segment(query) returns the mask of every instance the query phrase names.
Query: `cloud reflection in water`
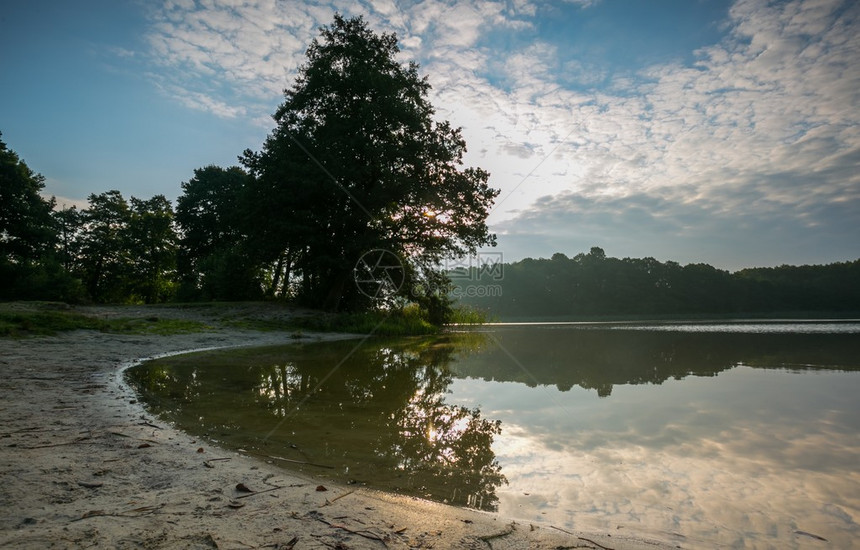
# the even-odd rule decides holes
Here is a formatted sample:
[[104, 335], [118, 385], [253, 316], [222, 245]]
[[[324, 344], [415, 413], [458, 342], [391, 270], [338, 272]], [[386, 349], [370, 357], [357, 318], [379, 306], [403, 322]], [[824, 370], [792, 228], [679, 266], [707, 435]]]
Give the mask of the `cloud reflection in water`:
[[[593, 392], [578, 387], [564, 393], [553, 387], [524, 388], [522, 384], [458, 379], [452, 385], [454, 403], [461, 394], [480, 406], [487, 417], [502, 419], [503, 431], [493, 446], [511, 486], [499, 490], [500, 513], [570, 528], [636, 529], [666, 539], [698, 545], [722, 544], [746, 547], [791, 547], [805, 543], [796, 530], [823, 535], [837, 547], [849, 547], [860, 533], [860, 474], [855, 467], [860, 453], [860, 409], [855, 396], [860, 394], [860, 378], [854, 372], [799, 373], [739, 367], [710, 378], [693, 377], [667, 381], [660, 386], [616, 385], [610, 398], [601, 399]], [[562, 402], [568, 411], [560, 415], [553, 401]], [[517, 411], [509, 406], [515, 398]]]

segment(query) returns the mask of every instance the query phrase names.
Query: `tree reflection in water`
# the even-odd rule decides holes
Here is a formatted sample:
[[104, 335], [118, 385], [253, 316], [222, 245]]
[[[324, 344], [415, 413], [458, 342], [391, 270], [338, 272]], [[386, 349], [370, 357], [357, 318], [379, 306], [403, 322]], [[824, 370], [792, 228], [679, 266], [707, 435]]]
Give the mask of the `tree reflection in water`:
[[492, 450], [493, 438], [501, 432], [500, 422], [482, 418], [480, 410], [446, 404], [444, 399], [453, 378], [448, 367], [454, 358], [482, 345], [480, 335], [468, 334], [429, 339], [370, 340], [353, 351], [358, 342], [350, 341], [241, 351], [207, 352], [149, 362], [129, 371], [129, 378], [154, 411], [187, 431], [212, 436], [230, 445], [269, 455], [334, 466], [338, 479], [486, 510], [495, 510], [497, 503], [496, 488], [507, 482]]

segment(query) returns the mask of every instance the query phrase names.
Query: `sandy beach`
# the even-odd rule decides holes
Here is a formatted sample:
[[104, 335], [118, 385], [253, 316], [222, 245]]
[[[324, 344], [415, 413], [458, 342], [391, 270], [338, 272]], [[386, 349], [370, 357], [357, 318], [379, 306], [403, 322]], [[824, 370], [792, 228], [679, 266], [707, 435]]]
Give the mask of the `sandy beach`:
[[[122, 380], [121, 371], [138, 360], [202, 348], [281, 344], [295, 341], [293, 334], [277, 331], [265, 332], [224, 327], [224, 314], [240, 317], [292, 315], [290, 308], [238, 305], [233, 309], [158, 307], [79, 307], [74, 311], [95, 316], [122, 318], [140, 316], [197, 320], [212, 325], [211, 331], [170, 335], [130, 335], [78, 330], [50, 336], [0, 339], [0, 416], [4, 421], [0, 433], [0, 548], [278, 548], [293, 549], [412, 548], [513, 549], [588, 548], [622, 550], [674, 548], [675, 544], [614, 533], [581, 533], [426, 501], [333, 483], [328, 479], [287, 471], [265, 460], [212, 446], [151, 417]], [[348, 338], [352, 335], [303, 333], [304, 341]]]

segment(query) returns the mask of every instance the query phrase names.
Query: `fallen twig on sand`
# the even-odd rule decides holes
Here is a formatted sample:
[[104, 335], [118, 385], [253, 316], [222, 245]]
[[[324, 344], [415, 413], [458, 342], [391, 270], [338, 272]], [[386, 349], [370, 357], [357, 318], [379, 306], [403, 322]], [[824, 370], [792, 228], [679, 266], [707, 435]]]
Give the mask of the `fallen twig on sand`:
[[583, 537], [576, 537], [579, 539], [594, 545], [604, 550], [614, 550], [610, 547], [608, 547], [600, 544], [590, 539]]
[[236, 497], [237, 499], [246, 498], [260, 494], [269, 492], [285, 488], [282, 486], [276, 486], [271, 488], [263, 490], [251, 492], [246, 494], [242, 495]]
[[15, 434], [23, 433], [42, 432], [57, 431], [63, 428], [51, 427], [47, 428], [41, 427], [29, 427], [27, 428], [23, 428], [0, 434], [0, 437], [8, 437]]
[[300, 537], [294, 536], [289, 542], [285, 543], [275, 542], [277, 543], [271, 543], [263, 546], [263, 548], [267, 548], [271, 547], [279, 549], [288, 550], [292, 550], [298, 542]]
[[209, 462], [231, 460], [231, 457], [225, 457], [223, 458], [214, 458], [208, 459], [203, 462], [204, 466], [208, 468], [214, 468], [214, 466]]
[[115, 436], [120, 437], [141, 441], [152, 444], [160, 444], [159, 442], [151, 439], [141, 438], [133, 436], [119, 432], [113, 431], [109, 431], [108, 433]]
[[507, 529], [501, 532], [489, 535], [481, 536], [477, 538], [483, 541], [486, 542], [496, 538], [500, 538], [512, 534], [515, 530], [516, 522], [511, 522], [507, 527]]
[[327, 506], [342, 498], [347, 496], [355, 492], [355, 490], [351, 490], [338, 496], [330, 500], [326, 499], [325, 503], [320, 506], [320, 507]]
[[79, 486], [92, 489], [102, 487], [104, 483], [100, 482], [77, 481], [77, 483]]
[[794, 531], [794, 533], [798, 535], [809, 537], [820, 541], [828, 542], [829, 541], [825, 538], [815, 534], [804, 531], [798, 530]]
[[87, 437], [79, 438], [75, 440], [68, 442], [59, 443], [42, 445], [31, 446], [27, 446], [19, 447], [22, 449], [28, 449], [26, 450], [48, 448], [78, 444], [91, 444], [96, 442], [94, 441], [87, 441], [91, 439], [88, 435]]
[[163, 507], [165, 505], [161, 504], [156, 506], [145, 506], [117, 513], [107, 512], [103, 510], [92, 510], [85, 513], [79, 518], [70, 521], [74, 522], [94, 517], [118, 517], [133, 518], [155, 512]]
[[576, 537], [580, 540], [587, 542], [596, 546], [604, 550], [615, 550], [610, 547], [605, 546], [598, 543], [597, 542], [587, 538], [579, 536], [574, 533], [553, 525], [550, 525], [550, 527], [557, 530]]
[[291, 459], [259, 453], [249, 452], [251, 451], [244, 451], [248, 454], [260, 457], [265, 458], [287, 462], [296, 464], [305, 465], [328, 469], [335, 469], [334, 466], [320, 464], [307, 461]]
[[345, 531], [371, 540], [375, 540], [380, 542], [387, 547], [386, 539], [375, 533], [365, 530], [355, 530], [340, 524], [336, 524], [328, 521], [318, 513], [309, 514], [308, 515], [312, 518], [325, 524], [333, 528], [340, 529]]

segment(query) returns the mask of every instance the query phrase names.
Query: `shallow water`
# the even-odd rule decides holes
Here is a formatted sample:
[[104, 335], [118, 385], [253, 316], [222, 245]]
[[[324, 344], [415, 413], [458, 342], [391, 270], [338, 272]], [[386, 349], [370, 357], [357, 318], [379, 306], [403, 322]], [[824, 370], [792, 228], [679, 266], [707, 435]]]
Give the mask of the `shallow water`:
[[479, 333], [454, 334], [434, 339], [346, 341], [277, 348], [194, 354], [147, 363], [129, 371], [130, 379], [154, 411], [185, 429], [252, 453], [307, 463], [277, 461], [313, 474], [502, 513], [507, 516], [569, 528], [643, 532], [692, 546], [781, 547], [826, 547], [822, 537], [835, 547], [848, 548], [860, 533], [860, 399], [860, 324], [847, 322], [813, 323], [565, 324], [491, 327]]

